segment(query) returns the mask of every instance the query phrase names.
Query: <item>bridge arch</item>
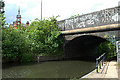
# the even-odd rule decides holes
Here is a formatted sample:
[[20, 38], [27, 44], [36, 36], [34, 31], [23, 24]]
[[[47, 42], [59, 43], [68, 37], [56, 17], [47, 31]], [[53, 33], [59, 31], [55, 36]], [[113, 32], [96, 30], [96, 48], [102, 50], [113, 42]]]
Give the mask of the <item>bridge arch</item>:
[[84, 36], [80, 36], [75, 38], [71, 40], [66, 43], [64, 48], [65, 52], [65, 56], [66, 58], [79, 59], [90, 59], [91, 60], [96, 58], [97, 56], [98, 58], [97, 49], [98, 45], [103, 42], [108, 41], [105, 39], [97, 36], [91, 35], [82, 35]]

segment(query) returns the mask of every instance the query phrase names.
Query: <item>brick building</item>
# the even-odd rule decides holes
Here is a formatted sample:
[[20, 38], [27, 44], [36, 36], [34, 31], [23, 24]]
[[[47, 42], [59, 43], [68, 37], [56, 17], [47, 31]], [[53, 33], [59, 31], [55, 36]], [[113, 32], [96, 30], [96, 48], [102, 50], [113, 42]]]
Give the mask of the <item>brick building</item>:
[[[21, 17], [22, 19], [20, 12], [20, 7], [18, 10], [18, 13], [16, 17], [16, 21], [13, 21], [13, 28], [18, 28], [18, 26], [21, 26]], [[23, 27], [28, 27], [29, 25], [29, 21], [27, 21], [26, 24], [23, 25]]]

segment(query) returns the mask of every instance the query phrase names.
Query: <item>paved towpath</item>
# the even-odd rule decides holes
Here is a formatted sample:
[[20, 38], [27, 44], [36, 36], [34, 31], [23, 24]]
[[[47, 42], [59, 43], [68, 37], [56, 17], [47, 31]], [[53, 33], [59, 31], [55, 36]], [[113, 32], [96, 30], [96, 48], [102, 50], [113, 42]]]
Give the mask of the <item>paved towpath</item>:
[[[82, 78], [115, 78], [118, 79], [118, 77], [120, 77], [120, 76], [118, 76], [119, 71], [120, 72], [120, 67], [118, 66], [117, 61], [114, 61], [114, 60], [113, 61], [104, 62], [103, 68], [99, 70], [99, 73], [96, 73], [96, 70], [95, 70], [85, 76], [83, 76]], [[120, 78], [119, 79], [120, 79]]]

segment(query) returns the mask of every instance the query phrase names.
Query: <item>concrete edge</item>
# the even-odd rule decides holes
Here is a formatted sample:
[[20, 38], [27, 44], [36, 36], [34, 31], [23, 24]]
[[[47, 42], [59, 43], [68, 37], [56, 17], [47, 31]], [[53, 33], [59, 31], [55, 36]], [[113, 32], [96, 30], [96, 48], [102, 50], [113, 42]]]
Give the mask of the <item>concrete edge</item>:
[[93, 73], [96, 69], [93, 70], [87, 74], [82, 77], [81, 76], [81, 80], [83, 78], [85, 78], [89, 75]]

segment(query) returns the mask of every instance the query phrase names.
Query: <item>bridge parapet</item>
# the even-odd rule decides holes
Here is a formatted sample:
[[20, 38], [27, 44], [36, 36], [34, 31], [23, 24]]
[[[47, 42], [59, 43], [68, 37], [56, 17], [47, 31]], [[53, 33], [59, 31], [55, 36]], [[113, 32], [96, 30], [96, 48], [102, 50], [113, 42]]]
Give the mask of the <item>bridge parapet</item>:
[[112, 8], [110, 8], [98, 11], [83, 15], [72, 18], [66, 19], [67, 20], [58, 21], [60, 29], [61, 27], [63, 31], [64, 30], [70, 30], [83, 28], [92, 27], [106, 25], [111, 24], [115, 24], [119, 22], [120, 20], [119, 18], [118, 18], [120, 14], [119, 15], [120, 11], [120, 6]]

